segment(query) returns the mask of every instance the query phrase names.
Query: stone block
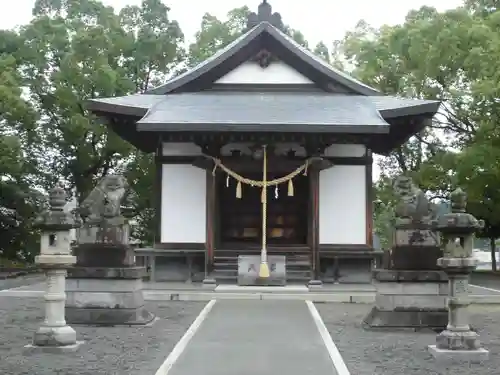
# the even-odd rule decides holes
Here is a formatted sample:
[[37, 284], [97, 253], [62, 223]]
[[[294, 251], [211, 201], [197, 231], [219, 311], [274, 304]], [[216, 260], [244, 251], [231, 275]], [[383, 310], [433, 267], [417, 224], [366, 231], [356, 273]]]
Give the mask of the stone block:
[[99, 308], [118, 309], [122, 309], [142, 307], [144, 304], [144, 300], [142, 290], [130, 292], [88, 292], [84, 291], [68, 292], [67, 295], [66, 306], [69, 306], [77, 308]]
[[144, 299], [142, 289], [142, 279], [138, 278], [134, 279], [129, 278], [125, 279], [108, 278], [98, 279], [88, 279], [90, 278], [76, 279], [74, 278], [67, 280], [68, 288], [66, 294], [66, 320], [71, 324], [108, 325], [123, 325], [146, 324], [150, 322], [154, 319], [154, 315], [148, 312], [144, 307]]
[[257, 285], [267, 285], [282, 286], [286, 284], [286, 256], [268, 256], [268, 263], [271, 277], [264, 279], [259, 278], [259, 270], [261, 261], [261, 257], [259, 255], [255, 256], [244, 256], [240, 255], [238, 258], [238, 285], [246, 286]]
[[448, 324], [447, 295], [442, 293], [443, 286], [447, 286], [444, 273], [437, 271], [410, 271], [376, 270], [374, 286], [376, 287], [375, 306], [364, 320], [365, 326], [373, 328], [390, 328], [418, 330], [425, 329], [444, 330]]
[[68, 274], [67, 278], [70, 279], [74, 278], [79, 279], [87, 278], [90, 279], [142, 279], [146, 274], [146, 267], [73, 267], [68, 269]]
[[443, 255], [442, 251], [439, 247], [425, 246], [398, 245], [394, 247], [391, 252], [392, 265], [392, 269], [397, 270], [438, 270], [440, 269], [436, 262]]
[[41, 326], [34, 335], [33, 345], [38, 346], [42, 346], [59, 347], [64, 346], [75, 345], [77, 341], [76, 338], [76, 333], [74, 329], [66, 325], [67, 326], [55, 327]]
[[456, 363], [481, 363], [489, 359], [489, 351], [483, 348], [472, 350], [457, 350], [441, 349], [434, 345], [429, 345], [428, 348], [429, 353], [438, 361], [451, 364]]
[[25, 348], [30, 354], [37, 353], [61, 354], [72, 353], [76, 352], [84, 342], [82, 341], [76, 341], [76, 343], [71, 345], [59, 346], [41, 346], [30, 344], [25, 346]]
[[440, 238], [439, 233], [430, 229], [424, 229], [404, 228], [406, 229], [397, 228], [394, 232], [394, 244], [396, 247], [403, 246], [407, 246], [427, 248], [433, 248], [440, 247]]
[[377, 293], [375, 297], [375, 305], [382, 311], [391, 311], [397, 309], [447, 309], [447, 300], [446, 296], [433, 295], [435, 296], [427, 295], [382, 295]]
[[375, 282], [374, 285], [376, 288], [378, 293], [382, 294], [397, 295], [438, 295], [440, 292], [440, 283], [432, 282]]
[[374, 269], [372, 273], [374, 280], [378, 281], [397, 282], [431, 282], [436, 281], [447, 282], [448, 278], [445, 272], [440, 270], [400, 270]]
[[130, 292], [139, 291], [143, 289], [143, 284], [142, 279], [125, 279], [118, 282], [114, 280], [110, 281], [105, 279], [66, 279], [66, 292], [76, 292], [80, 291], [91, 292]]
[[77, 258], [77, 267], [131, 267], [135, 265], [135, 258], [134, 249], [127, 245], [102, 243], [91, 243], [87, 244], [80, 244], [72, 251]]
[[363, 322], [364, 327], [370, 329], [398, 329], [415, 331], [426, 330], [441, 331], [447, 326], [448, 320], [448, 314], [447, 310], [443, 310], [410, 309], [398, 308], [391, 311], [382, 311], [376, 305], [365, 318]]
[[370, 283], [372, 280], [372, 266], [373, 262], [371, 258], [361, 258], [357, 259], [353, 258], [339, 258], [338, 263], [338, 277], [337, 281], [340, 283]]
[[67, 321], [73, 324], [80, 324], [100, 326], [143, 325], [153, 322], [155, 316], [145, 309], [145, 307], [141, 307], [129, 309], [88, 308], [79, 308], [66, 306], [65, 311]]
[[428, 309], [447, 309], [447, 299], [445, 296], [433, 295], [395, 295], [393, 297], [396, 308], [401, 307], [409, 308]]

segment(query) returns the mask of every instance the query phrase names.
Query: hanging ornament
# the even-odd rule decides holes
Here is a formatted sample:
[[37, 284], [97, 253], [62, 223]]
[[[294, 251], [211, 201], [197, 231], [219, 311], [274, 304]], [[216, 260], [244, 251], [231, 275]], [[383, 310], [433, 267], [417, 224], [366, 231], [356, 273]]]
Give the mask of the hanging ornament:
[[288, 196], [294, 196], [294, 186], [292, 180], [293, 179], [289, 179], [288, 184]]
[[229, 187], [229, 175], [227, 175], [226, 182], [226, 187]]
[[279, 197], [279, 190], [278, 185], [276, 185], [275, 190], [275, 199], [278, 199]]
[[236, 189], [236, 198], [241, 199], [242, 197], [242, 185], [240, 181], [238, 181]]

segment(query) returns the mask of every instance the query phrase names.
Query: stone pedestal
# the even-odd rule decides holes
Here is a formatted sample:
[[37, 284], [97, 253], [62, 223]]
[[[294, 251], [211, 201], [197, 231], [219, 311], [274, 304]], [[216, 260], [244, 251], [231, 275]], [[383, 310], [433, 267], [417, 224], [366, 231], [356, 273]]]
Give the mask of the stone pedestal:
[[439, 234], [435, 231], [430, 229], [430, 225], [425, 225], [421, 223], [419, 224], [397, 225], [394, 231], [393, 246], [391, 253], [392, 265], [391, 269], [402, 270], [440, 270], [437, 264], [437, 259], [441, 257], [443, 253], [440, 245]]
[[155, 316], [146, 309], [144, 305], [142, 277], [147, 273], [145, 267], [76, 267], [69, 270], [67, 282], [66, 319], [74, 324], [103, 325], [107, 326], [124, 325], [142, 325], [152, 322]]
[[448, 319], [447, 306], [448, 280], [446, 274], [442, 271], [427, 270], [429, 271], [414, 271], [386, 270], [381, 269], [373, 271], [374, 284], [376, 288], [376, 298], [375, 305], [363, 322], [366, 328], [404, 329], [419, 330], [425, 329], [440, 330], [445, 329]]

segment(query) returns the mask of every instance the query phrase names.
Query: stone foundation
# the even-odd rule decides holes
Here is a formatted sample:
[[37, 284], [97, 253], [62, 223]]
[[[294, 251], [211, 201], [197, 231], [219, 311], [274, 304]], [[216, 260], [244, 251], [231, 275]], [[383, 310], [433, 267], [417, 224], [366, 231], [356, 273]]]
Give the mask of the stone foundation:
[[140, 325], [149, 323], [154, 319], [154, 315], [147, 311], [144, 305], [142, 278], [145, 273], [145, 267], [115, 268], [105, 268], [77, 267], [70, 270], [66, 285], [66, 292], [67, 296], [65, 310], [67, 322], [73, 324], [106, 325]]
[[385, 270], [374, 270], [373, 274], [375, 287], [377, 291], [375, 305], [364, 320], [366, 327], [371, 328], [406, 329], [419, 330], [424, 329], [441, 330], [445, 329], [448, 321], [447, 303], [448, 283], [446, 274], [441, 271], [407, 271]]

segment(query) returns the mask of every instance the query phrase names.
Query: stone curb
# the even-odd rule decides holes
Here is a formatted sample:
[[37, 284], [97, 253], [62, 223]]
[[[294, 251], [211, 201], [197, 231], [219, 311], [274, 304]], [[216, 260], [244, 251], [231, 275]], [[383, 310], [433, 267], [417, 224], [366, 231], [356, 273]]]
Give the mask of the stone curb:
[[[318, 303], [341, 303], [372, 304], [375, 302], [375, 293], [315, 293], [313, 292], [305, 293], [228, 293], [230, 292], [219, 293], [211, 291], [170, 291], [144, 290], [144, 299], [147, 301], [208, 301], [213, 299], [226, 300], [308, 300]], [[42, 298], [45, 292], [41, 291], [18, 290], [4, 290], [0, 292], [0, 297]], [[471, 295], [470, 298], [473, 304], [495, 305], [500, 303], [500, 295]]]

